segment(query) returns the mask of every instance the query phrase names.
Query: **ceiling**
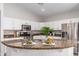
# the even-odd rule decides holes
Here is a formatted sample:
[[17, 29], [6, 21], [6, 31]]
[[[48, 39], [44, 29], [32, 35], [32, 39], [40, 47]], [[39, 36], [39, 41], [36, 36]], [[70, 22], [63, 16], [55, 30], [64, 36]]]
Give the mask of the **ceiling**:
[[[42, 3], [43, 5], [38, 4], [40, 3], [15, 3], [12, 5], [20, 6], [18, 7], [23, 8], [28, 11], [43, 19], [48, 18], [51, 16], [56, 15], [62, 13], [64, 13], [70, 11], [79, 10], [79, 4], [77, 3]], [[42, 12], [42, 7], [44, 10]]]
[[[61, 13], [69, 11], [75, 8], [75, 6], [79, 5], [76, 3], [45, 3], [42, 5], [41, 5], [38, 3], [22, 3], [18, 4], [15, 5], [18, 5], [33, 13], [37, 15], [42, 18], [46, 18], [50, 16], [55, 15], [59, 13]], [[46, 10], [45, 11], [41, 11], [42, 8]]]

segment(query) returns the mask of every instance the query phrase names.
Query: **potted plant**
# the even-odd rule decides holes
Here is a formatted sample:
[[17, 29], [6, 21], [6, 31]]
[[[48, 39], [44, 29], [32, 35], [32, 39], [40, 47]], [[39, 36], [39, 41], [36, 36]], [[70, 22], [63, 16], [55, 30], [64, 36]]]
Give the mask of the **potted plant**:
[[[46, 43], [49, 44], [51, 44], [53, 41], [52, 35], [51, 37], [50, 34], [55, 31], [53, 30], [55, 29], [52, 29], [49, 27], [46, 26], [41, 28], [41, 32], [45, 35], [46, 35], [47, 39]], [[48, 35], [48, 34], [49, 34], [49, 35]]]

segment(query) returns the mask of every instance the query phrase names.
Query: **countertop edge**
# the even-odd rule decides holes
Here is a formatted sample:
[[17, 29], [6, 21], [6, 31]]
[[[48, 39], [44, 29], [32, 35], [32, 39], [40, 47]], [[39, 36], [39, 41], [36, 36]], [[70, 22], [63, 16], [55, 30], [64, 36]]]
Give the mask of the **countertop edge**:
[[2, 41], [2, 45], [3, 44], [8, 47], [20, 49], [26, 49], [37, 50], [43, 50], [41, 49], [45, 50], [49, 49], [47, 50], [52, 49], [63, 49], [73, 47], [75, 46], [70, 46], [64, 47], [60, 47], [48, 48], [28, 48], [20, 46], [17, 46], [9, 45]]

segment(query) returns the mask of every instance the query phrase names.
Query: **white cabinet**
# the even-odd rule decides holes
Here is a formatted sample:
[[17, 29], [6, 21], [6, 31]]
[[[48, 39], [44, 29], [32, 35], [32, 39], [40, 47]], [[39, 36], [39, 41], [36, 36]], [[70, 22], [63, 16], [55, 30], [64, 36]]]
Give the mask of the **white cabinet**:
[[12, 18], [9, 18], [5, 17], [2, 21], [3, 30], [4, 29], [8, 29], [17, 30], [21, 29], [21, 25], [24, 24], [25, 21]]
[[31, 29], [34, 30], [39, 30], [41, 26], [42, 27], [44, 24], [43, 25], [37, 22], [35, 22], [27, 20], [23, 20], [12, 18], [4, 17], [4, 20], [3, 18], [2, 23], [3, 29], [8, 29], [17, 30], [21, 29], [21, 26], [22, 24], [31, 25]]
[[21, 29], [22, 21], [18, 20], [13, 20], [14, 26], [13, 24], [13, 29], [17, 30]]
[[20, 49], [14, 48], [6, 47], [6, 50], [7, 56], [73, 56], [73, 47], [61, 49], [46, 49], [48, 50], [44, 49], [46, 50], [42, 49], [41, 50], [39, 49], [34, 49], [36, 50], [32, 49]]
[[13, 20], [12, 20], [5, 18], [2, 20], [2, 23], [3, 29], [13, 29]]

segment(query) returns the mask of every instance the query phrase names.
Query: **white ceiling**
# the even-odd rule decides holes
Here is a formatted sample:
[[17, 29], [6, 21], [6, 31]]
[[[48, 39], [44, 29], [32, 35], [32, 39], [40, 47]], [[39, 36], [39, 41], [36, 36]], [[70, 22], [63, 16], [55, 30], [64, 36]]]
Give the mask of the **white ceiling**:
[[[70, 11], [72, 11], [79, 10], [79, 4], [77, 3], [44, 3], [43, 6], [40, 6], [38, 3], [14, 3], [12, 4], [11, 2], [11, 5], [19, 6], [19, 7], [24, 9], [30, 12], [43, 19], [49, 18], [49, 17], [60, 14], [60, 13], [64, 13]], [[41, 10], [42, 7], [46, 10], [43, 12]], [[10, 5], [10, 4], [9, 3], [9, 5]]]
[[75, 6], [79, 5], [76, 3], [44, 3], [42, 7], [46, 10], [43, 12], [41, 10], [41, 6], [37, 3], [21, 3], [19, 4], [15, 4], [21, 6], [23, 8], [24, 8], [29, 11], [37, 15], [42, 18], [46, 18], [53, 15], [57, 15], [55, 14], [66, 12], [72, 10], [74, 7], [75, 9]]

